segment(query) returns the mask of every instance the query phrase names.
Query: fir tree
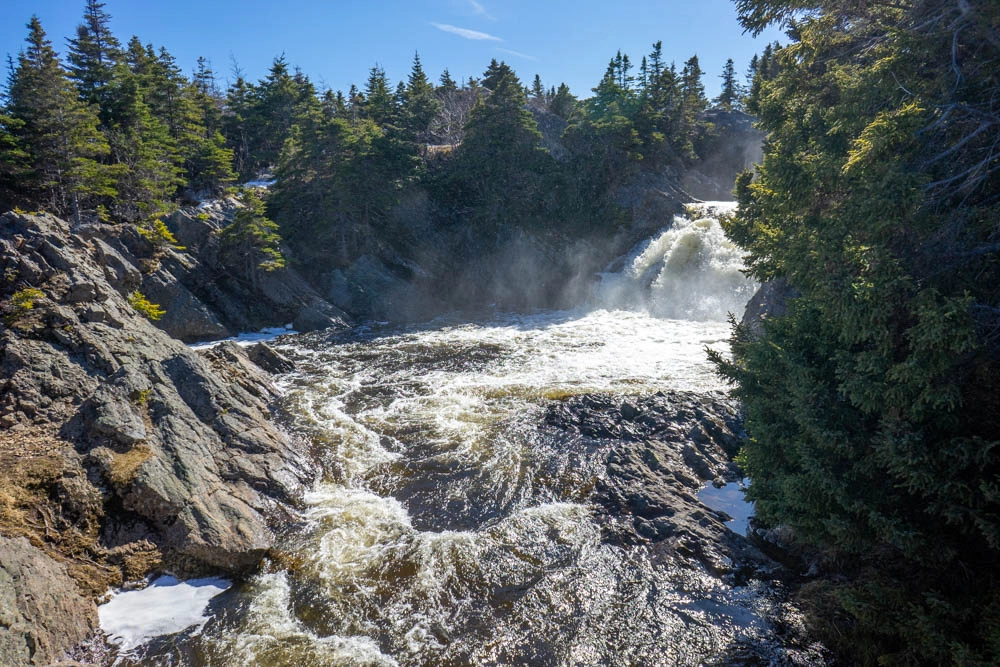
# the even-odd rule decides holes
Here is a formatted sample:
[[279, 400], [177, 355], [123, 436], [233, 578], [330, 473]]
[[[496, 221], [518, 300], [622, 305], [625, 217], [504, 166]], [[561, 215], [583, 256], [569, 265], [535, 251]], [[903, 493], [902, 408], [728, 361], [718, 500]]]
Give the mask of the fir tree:
[[76, 84], [83, 102], [96, 106], [103, 124], [107, 123], [106, 110], [110, 104], [107, 89], [111, 82], [115, 65], [122, 55], [119, 43], [111, 32], [109, 25], [111, 17], [104, 10], [105, 4], [96, 0], [87, 0], [84, 15], [84, 23], [78, 26], [76, 39], [69, 40], [69, 72]]
[[97, 198], [115, 194], [107, 168], [97, 160], [108, 153], [108, 145], [98, 128], [98, 118], [93, 109], [79, 100], [77, 91], [66, 75], [37, 17], [33, 17], [28, 25], [27, 49], [19, 55], [17, 67], [12, 74], [9, 92], [9, 112], [18, 123], [12, 125], [14, 140], [30, 158], [31, 169], [25, 180], [26, 195], [37, 203], [58, 214], [72, 214], [76, 221], [80, 222], [82, 209]]
[[720, 94], [715, 101], [718, 106], [727, 111], [731, 111], [738, 106], [740, 95], [739, 86], [736, 80], [736, 75], [733, 60], [728, 58], [720, 78], [722, 79], [722, 86]]
[[435, 94], [434, 88], [424, 73], [418, 54], [415, 54], [413, 63], [403, 96], [403, 110], [406, 121], [406, 127], [416, 140], [421, 143], [427, 143], [429, 139], [429, 129], [432, 122], [443, 107]]

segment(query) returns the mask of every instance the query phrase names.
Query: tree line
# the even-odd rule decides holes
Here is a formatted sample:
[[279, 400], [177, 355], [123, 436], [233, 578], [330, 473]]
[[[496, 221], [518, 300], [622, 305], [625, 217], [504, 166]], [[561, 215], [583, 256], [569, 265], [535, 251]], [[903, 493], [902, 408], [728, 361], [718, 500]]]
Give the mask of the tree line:
[[762, 164], [737, 180], [739, 212], [726, 226], [730, 237], [748, 252], [750, 271], [757, 280], [785, 282], [792, 296], [785, 316], [764, 321], [761, 335], [737, 327], [733, 341], [734, 360], [716, 359], [745, 404], [748, 438], [742, 455], [761, 522], [790, 527], [820, 573], [801, 591], [817, 631], [850, 661], [862, 664], [1000, 664], [1000, 235], [997, 227], [1000, 179], [1000, 4], [986, 0], [949, 1], [737, 0], [742, 21], [754, 33], [774, 23], [784, 24], [793, 42], [770, 53], [750, 92], [749, 106], [768, 135]]
[[[446, 69], [434, 84], [416, 54], [408, 78], [393, 85], [380, 65], [373, 66], [363, 87], [351, 86], [348, 92], [319, 91], [305, 74], [278, 56], [263, 79], [249, 82], [236, 67], [233, 81], [222, 91], [210, 64], [201, 57], [192, 75], [185, 76], [168, 50], [133, 37], [124, 45], [114, 36], [104, 2], [86, 0], [83, 18], [62, 62], [36, 16], [30, 20], [25, 48], [12, 63], [0, 117], [0, 206], [40, 208], [78, 220], [91, 216], [153, 229], [155, 221], [178, 205], [218, 196], [236, 184], [273, 169], [279, 182], [266, 207], [287, 235], [328, 237], [338, 256], [349, 257], [358, 238], [378, 230], [403, 191], [419, 184], [440, 198], [445, 220], [471, 212], [473, 222], [529, 221], [577, 207], [580, 191], [602, 193], [640, 163], [694, 162], [699, 141], [712, 127], [699, 116], [708, 106], [696, 55], [680, 69], [665, 63], [660, 42], [635, 72], [627, 55], [616, 54], [590, 100], [578, 101], [565, 84], [546, 88], [538, 75], [525, 86], [507, 64], [493, 60], [482, 76], [458, 83]], [[563, 139], [573, 157], [558, 165], [542, 146], [534, 113], [550, 114], [569, 124]], [[746, 96], [729, 62], [723, 76], [723, 92], [714, 104], [723, 109], [740, 109]], [[596, 219], [606, 212], [603, 203], [592, 211], [571, 211], [568, 217]], [[535, 207], [524, 203], [546, 187], [556, 191]]]

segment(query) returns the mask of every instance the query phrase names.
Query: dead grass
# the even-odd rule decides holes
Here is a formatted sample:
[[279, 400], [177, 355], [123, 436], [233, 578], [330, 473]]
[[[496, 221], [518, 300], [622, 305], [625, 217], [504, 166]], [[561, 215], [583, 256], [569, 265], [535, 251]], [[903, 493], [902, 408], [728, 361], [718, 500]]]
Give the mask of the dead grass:
[[150, 445], [141, 442], [125, 453], [114, 453], [108, 474], [109, 480], [115, 487], [120, 488], [128, 485], [134, 480], [142, 464], [154, 455]]
[[[98, 537], [103, 511], [99, 505], [73, 522], [65, 516], [59, 489], [65, 492], [64, 477], [86, 478], [72, 445], [41, 426], [0, 432], [0, 534], [9, 537], [24, 537], [56, 561], [64, 563], [82, 594], [92, 599], [98, 599], [112, 587], [121, 585], [124, 580], [139, 580], [162, 563], [162, 556], [155, 546], [147, 542], [110, 554], [99, 545]], [[114, 455], [111, 474], [113, 484], [126, 484], [133, 480], [141, 464], [153, 455], [149, 445], [141, 444], [128, 452]]]

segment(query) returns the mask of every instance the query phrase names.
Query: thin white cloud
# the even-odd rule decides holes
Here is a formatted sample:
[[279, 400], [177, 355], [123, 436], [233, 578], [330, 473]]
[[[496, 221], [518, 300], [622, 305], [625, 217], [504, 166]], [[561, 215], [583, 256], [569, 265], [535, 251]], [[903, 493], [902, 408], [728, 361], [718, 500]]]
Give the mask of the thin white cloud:
[[473, 10], [476, 15], [481, 16], [488, 19], [492, 21], [496, 20], [481, 3], [476, 0], [468, 0], [469, 5], [471, 6]]
[[517, 51], [509, 49], [503, 48], [498, 48], [497, 50], [501, 51], [501, 52], [532, 61], [536, 61], [539, 59], [535, 56], [527, 54]]
[[503, 42], [503, 40], [499, 37], [486, 33], [465, 28], [457, 27], [452, 25], [433, 22], [430, 24], [442, 31], [450, 33], [471, 40], [482, 40]]

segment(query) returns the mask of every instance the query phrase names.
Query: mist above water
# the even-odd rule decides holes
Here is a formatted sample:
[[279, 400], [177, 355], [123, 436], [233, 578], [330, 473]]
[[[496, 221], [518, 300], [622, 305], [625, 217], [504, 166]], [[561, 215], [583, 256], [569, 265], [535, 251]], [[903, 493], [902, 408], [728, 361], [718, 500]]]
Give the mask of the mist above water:
[[687, 214], [675, 216], [671, 226], [634, 248], [618, 271], [602, 273], [595, 289], [595, 302], [605, 307], [629, 310], [643, 309], [658, 318], [700, 321], [726, 321], [730, 312], [739, 317], [758, 286], [743, 274], [742, 252], [727, 238], [718, 217], [735, 211], [734, 202], [705, 202], [687, 205]]
[[588, 305], [571, 310], [499, 315], [479, 321], [441, 320], [410, 328], [372, 326], [334, 335], [315, 333], [283, 339], [280, 350], [296, 360], [297, 370], [281, 379], [284, 411], [291, 416], [289, 427], [320, 450], [330, 473], [306, 498], [305, 524], [282, 540], [286, 565], [254, 578], [235, 594], [232, 610], [209, 621], [201, 635], [134, 654], [134, 664], [290, 665], [705, 664], [745, 651], [779, 660], [784, 650], [772, 627], [784, 604], [760, 581], [737, 587], [667, 549], [610, 542], [604, 535], [592, 495], [606, 473], [607, 445], [585, 447], [541, 427], [547, 405], [574, 394], [648, 395], [660, 390], [715, 391], [722, 387], [705, 355], [706, 345], [724, 352], [729, 334], [725, 313], [741, 309], [753, 286], [739, 273], [738, 254], [724, 238], [710, 207], [702, 206], [630, 254], [617, 274], [606, 273]]

